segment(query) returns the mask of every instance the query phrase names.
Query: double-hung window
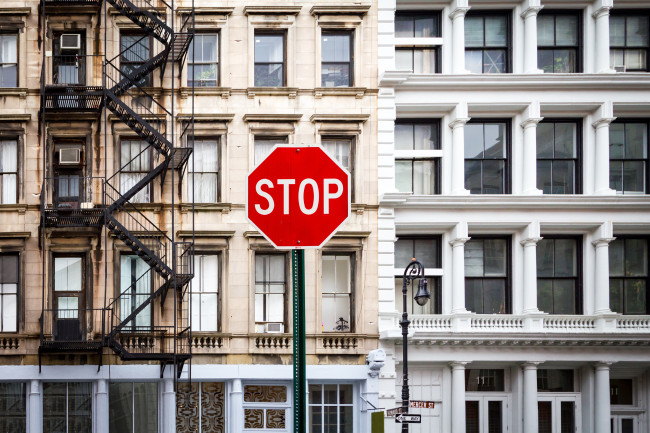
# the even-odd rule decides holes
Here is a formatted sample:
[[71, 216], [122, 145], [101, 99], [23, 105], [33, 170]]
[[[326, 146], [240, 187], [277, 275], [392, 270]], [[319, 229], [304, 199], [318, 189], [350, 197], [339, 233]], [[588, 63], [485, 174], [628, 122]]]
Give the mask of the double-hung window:
[[[122, 255], [120, 259], [120, 319], [123, 321], [141, 305], [151, 295], [152, 269], [144, 260], [136, 255]], [[129, 332], [146, 331], [150, 329], [152, 322], [152, 306], [148, 305], [133, 318], [125, 327], [125, 332]]]
[[471, 73], [503, 73], [510, 72], [510, 12], [492, 13], [473, 13], [469, 12], [465, 19], [465, 66]]
[[188, 201], [193, 201], [197, 203], [216, 203], [219, 198], [219, 162], [218, 139], [195, 139], [189, 141], [189, 146], [193, 148], [193, 153], [189, 158], [188, 162], [187, 195]]
[[260, 32], [256, 31], [254, 36], [255, 42], [254, 86], [258, 87], [281, 87], [286, 85], [286, 65], [285, 36], [285, 32]]
[[321, 71], [322, 87], [349, 87], [353, 85], [354, 71], [353, 55], [354, 51], [353, 31], [323, 30], [321, 37], [321, 48], [322, 52]]
[[609, 244], [609, 261], [610, 309], [620, 314], [648, 314], [650, 311], [648, 291], [649, 275], [648, 270], [649, 266], [648, 243], [648, 237], [619, 237]]
[[326, 152], [350, 173], [351, 183], [350, 192], [351, 190], [351, 199], [354, 203], [355, 196], [354, 169], [354, 138], [346, 137], [321, 137], [321, 144]]
[[17, 87], [18, 83], [17, 74], [18, 70], [17, 49], [17, 40], [18, 38], [16, 34], [0, 34], [0, 87], [6, 88], [9, 87]]
[[466, 309], [480, 314], [507, 314], [511, 313], [510, 272], [510, 238], [473, 238], [464, 245]]
[[354, 430], [354, 421], [353, 385], [349, 384], [309, 384], [309, 433], [352, 433]]
[[225, 382], [193, 382], [178, 382], [177, 391], [176, 431], [181, 432], [210, 433], [224, 433], [226, 430], [226, 413], [225, 408], [226, 386]]
[[15, 204], [17, 201], [17, 174], [18, 170], [17, 157], [17, 140], [13, 139], [14, 140], [0, 140], [0, 204]]
[[581, 170], [580, 157], [580, 123], [573, 121], [549, 121], [545, 120], [537, 126], [537, 188], [542, 190], [544, 194], [580, 194], [580, 176]]
[[255, 136], [254, 141], [254, 162], [255, 166], [259, 165], [270, 153], [275, 145], [282, 144], [286, 144], [288, 141], [288, 137], [284, 136], [280, 137], [268, 136], [270, 137], [260, 136]]
[[397, 190], [401, 192], [409, 192], [422, 195], [431, 195], [440, 193], [439, 183], [440, 159], [442, 155], [440, 148], [440, 120], [421, 120], [400, 120], [395, 123], [395, 181]]
[[47, 382], [43, 384], [43, 433], [92, 433], [92, 384], [89, 382]]
[[402, 303], [404, 276], [404, 270], [414, 257], [424, 266], [427, 279], [428, 289], [431, 294], [431, 299], [423, 306], [418, 305], [414, 298], [417, 291], [418, 282], [411, 283], [407, 288], [407, 314], [441, 314], [441, 278], [442, 274], [441, 255], [441, 236], [398, 236], [395, 246], [394, 272], [395, 276], [395, 297], [397, 305], [401, 307]]
[[[151, 56], [151, 50], [152, 40], [151, 36], [141, 33], [123, 34], [120, 39], [120, 66], [122, 74], [135, 78], [140, 70], [146, 62], [150, 60]], [[140, 78], [137, 82], [138, 86], [145, 87], [152, 85], [152, 74], [150, 73]]]
[[427, 74], [440, 72], [439, 62], [441, 41], [440, 24], [440, 11], [397, 11], [395, 17], [395, 66], [397, 70], [407, 70], [417, 74]]
[[624, 194], [642, 194], [648, 192], [648, 173], [649, 167], [648, 160], [648, 136], [649, 122], [637, 120], [617, 121], [610, 125], [610, 146], [609, 150], [610, 166], [610, 188]]
[[[124, 195], [128, 191], [132, 188], [150, 172], [152, 164], [152, 158], [151, 145], [142, 140], [133, 140], [121, 139], [120, 160], [120, 193]], [[151, 200], [151, 182], [137, 192], [130, 201], [133, 203], [149, 203]]]
[[26, 382], [4, 382], [0, 384], [0, 432], [26, 433]]
[[188, 54], [189, 54], [188, 71], [188, 86], [205, 87], [216, 87], [219, 82], [219, 35], [215, 33], [211, 34], [204, 34], [200, 33], [195, 35], [189, 47]]
[[537, 288], [538, 308], [542, 311], [552, 314], [581, 314], [582, 310], [581, 281], [581, 238], [565, 238], [545, 237], [537, 243]]
[[9, 253], [0, 255], [0, 333], [17, 332], [18, 309], [19, 265], [18, 254]]
[[543, 11], [538, 15], [537, 22], [538, 67], [546, 73], [572, 73], [581, 72], [581, 13], [572, 11]]
[[472, 121], [465, 125], [465, 145], [464, 149], [465, 155], [465, 188], [469, 190], [471, 194], [502, 194], [510, 192], [509, 158], [510, 152], [510, 141], [509, 122], [503, 121]]
[[322, 259], [322, 330], [325, 332], [354, 332], [354, 304], [353, 300], [354, 286], [354, 254], [323, 254]]
[[283, 254], [271, 254], [257, 253], [255, 256], [255, 320], [256, 332], [284, 332], [285, 310], [287, 288], [286, 273], [286, 256]]
[[109, 433], [158, 433], [158, 384], [155, 382], [111, 382], [109, 385]]
[[640, 71], [644, 72], [650, 70], [650, 66], [648, 55], [650, 48], [650, 10], [627, 11], [612, 11], [610, 18], [610, 61], [611, 67], [622, 72]]
[[191, 298], [192, 316], [191, 325], [193, 331], [202, 332], [210, 331], [215, 332], [219, 330], [219, 285], [220, 280], [219, 267], [219, 256], [215, 254], [194, 254], [194, 277], [191, 283]]

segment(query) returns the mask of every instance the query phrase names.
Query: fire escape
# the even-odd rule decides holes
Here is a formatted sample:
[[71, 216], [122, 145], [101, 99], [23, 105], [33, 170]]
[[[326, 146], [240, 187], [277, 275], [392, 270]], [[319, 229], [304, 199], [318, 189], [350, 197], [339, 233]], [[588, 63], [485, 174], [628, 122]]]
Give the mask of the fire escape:
[[[104, 307], [92, 309], [59, 302], [47, 293], [46, 265], [43, 266], [43, 308], [39, 357], [46, 353], [98, 353], [100, 366], [103, 348], [109, 348], [124, 361], [153, 361], [161, 363], [161, 375], [165, 365], [176, 365], [178, 376], [190, 356], [189, 297], [187, 293], [193, 274], [193, 243], [174, 241], [143, 209], [141, 203], [150, 201], [158, 181], [163, 191], [166, 176], [171, 172], [172, 184], [180, 182], [192, 148], [174, 145], [175, 118], [172, 97], [159, 96], [152, 88], [155, 73], [159, 72], [161, 87], [167, 66], [171, 63], [171, 95], [175, 93], [174, 65], [178, 63], [181, 70], [193, 37], [193, 15], [185, 15], [179, 32], [167, 21], [176, 18], [175, 8], [162, 0], [91, 0], [40, 0], [45, 41], [48, 14], [66, 14], [71, 8], [93, 10], [98, 20], [104, 18], [110, 8], [112, 14], [127, 18], [141, 30], [120, 41], [119, 55], [111, 58], [105, 53], [99, 56], [87, 55], [79, 50], [84, 45], [69, 34], [57, 34], [51, 44], [56, 48], [44, 56], [41, 84], [41, 111], [43, 136], [48, 137], [48, 121], [78, 114], [96, 115], [96, 124], [101, 126], [103, 117], [105, 144], [107, 140], [108, 111], [113, 120], [123, 122], [138, 139], [130, 140], [129, 152], [114, 150], [115, 171], [106, 164], [104, 176], [69, 175], [70, 170], [52, 170], [47, 163], [62, 165], [74, 147], [50, 145], [45, 157], [44, 180], [41, 196], [41, 226], [44, 263], [49, 259], [46, 238], [52, 230], [95, 230], [98, 237], [104, 239], [105, 275], [109, 275], [107, 238], [111, 238], [116, 248], [128, 251], [131, 276], [121, 276], [118, 290], [112, 290], [107, 278], [106, 292], [115, 296], [104, 295]], [[175, 141], [182, 144], [191, 133], [191, 121]], [[174, 205], [168, 226], [174, 234]], [[104, 151], [104, 160], [108, 161], [108, 143]], [[171, 185], [172, 196], [178, 189], [177, 185]], [[76, 52], [64, 52], [69, 47], [77, 48]], [[73, 155], [71, 161], [80, 160], [79, 155]], [[89, 287], [90, 297], [95, 291]]]

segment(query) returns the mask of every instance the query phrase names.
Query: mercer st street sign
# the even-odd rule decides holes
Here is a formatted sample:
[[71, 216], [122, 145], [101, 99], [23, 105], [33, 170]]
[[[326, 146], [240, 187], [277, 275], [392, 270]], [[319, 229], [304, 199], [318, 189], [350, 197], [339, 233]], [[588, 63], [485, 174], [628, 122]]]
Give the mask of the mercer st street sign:
[[277, 145], [271, 152], [248, 176], [246, 210], [248, 220], [277, 248], [285, 249], [298, 248], [320, 248], [350, 216], [350, 175], [338, 162], [333, 159], [319, 146], [299, 146]]

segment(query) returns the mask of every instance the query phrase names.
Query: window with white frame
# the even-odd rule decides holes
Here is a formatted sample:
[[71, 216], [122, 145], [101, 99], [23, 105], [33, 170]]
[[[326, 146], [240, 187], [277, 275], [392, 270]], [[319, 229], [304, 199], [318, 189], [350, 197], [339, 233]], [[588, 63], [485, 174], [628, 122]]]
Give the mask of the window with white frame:
[[190, 155], [188, 162], [187, 193], [187, 199], [196, 203], [216, 203], [219, 199], [219, 177], [220, 173], [219, 166], [219, 149], [218, 151], [219, 140], [205, 138], [201, 139], [195, 138], [188, 141], [188, 146], [193, 148], [193, 155]]
[[219, 255], [215, 254], [194, 254], [194, 277], [191, 283], [191, 301], [192, 317], [191, 321], [192, 331], [204, 332], [208, 331], [219, 332], [219, 290], [220, 282]]
[[440, 190], [439, 183], [440, 159], [442, 155], [440, 148], [440, 121], [435, 119], [401, 119], [395, 122], [395, 182], [397, 190], [401, 192], [411, 192], [415, 194], [428, 195], [439, 194]]
[[226, 398], [225, 394], [226, 384], [223, 382], [178, 382], [176, 397], [177, 406], [176, 417], [176, 427], [178, 432], [215, 433], [225, 433], [226, 423], [225, 402]]
[[284, 332], [285, 309], [287, 288], [286, 273], [286, 256], [283, 254], [273, 254], [257, 253], [255, 256], [255, 320], [256, 332]]
[[13, 139], [14, 140], [0, 140], [0, 204], [13, 204], [17, 203], [17, 180], [18, 164], [17, 151], [18, 145], [17, 140]]
[[310, 384], [309, 387], [308, 421], [309, 425], [309, 433], [353, 433], [354, 427], [353, 385], [349, 384]]
[[354, 138], [350, 137], [321, 137], [321, 144], [327, 153], [333, 158], [350, 173], [351, 183], [351, 200], [354, 201], [354, 151]]
[[575, 379], [574, 370], [568, 369], [537, 369], [538, 397], [538, 423], [539, 433], [574, 433], [578, 427], [579, 417], [578, 411], [580, 394], [576, 392]]
[[407, 314], [441, 314], [441, 278], [442, 274], [441, 255], [441, 236], [405, 236], [399, 235], [395, 245], [395, 297], [397, 305], [401, 308], [403, 294], [404, 270], [414, 257], [425, 267], [425, 274], [427, 278], [428, 289], [431, 294], [431, 299], [423, 306], [418, 305], [414, 298], [417, 291], [418, 282], [413, 283], [407, 287]]
[[0, 254], [0, 332], [6, 333], [11, 332], [17, 332], [18, 308], [19, 269], [19, 254], [12, 253], [10, 254]]
[[354, 254], [335, 254], [327, 253], [322, 255], [322, 330], [325, 332], [351, 332], [354, 330], [353, 323], [353, 310], [354, 306], [353, 301], [354, 279]]
[[508, 396], [506, 392], [505, 374], [503, 369], [465, 369], [466, 409], [466, 433], [482, 433], [503, 432], [507, 430], [508, 419], [507, 414]]
[[158, 433], [158, 384], [155, 382], [111, 382], [109, 385], [109, 433]]
[[0, 432], [25, 433], [26, 431], [26, 382], [4, 382], [0, 384]]
[[194, 36], [188, 50], [188, 86], [203, 87], [216, 87], [219, 82], [219, 35], [216, 33], [199, 33]]
[[[152, 158], [151, 145], [143, 140], [137, 140], [121, 139], [120, 160], [120, 193], [124, 194], [132, 188], [150, 172], [152, 164]], [[133, 203], [149, 203], [151, 200], [151, 182], [136, 193], [130, 201]]]
[[248, 384], [244, 386], [244, 401], [243, 405], [244, 409], [244, 431], [266, 432], [266, 431], [279, 433], [288, 431], [287, 412], [291, 406], [288, 397], [288, 387], [284, 385], [260, 385]]
[[47, 382], [43, 384], [43, 433], [92, 433], [92, 384], [89, 382]]
[[9, 87], [18, 87], [18, 65], [17, 52], [18, 38], [17, 34], [0, 34], [0, 87], [6, 88]]
[[254, 136], [254, 162], [255, 166], [259, 165], [270, 153], [275, 145], [288, 143], [288, 136]]
[[439, 65], [440, 48], [442, 43], [440, 25], [440, 19], [441, 15], [439, 11], [397, 11], [395, 15], [395, 69], [400, 70], [407, 70], [417, 74], [428, 74], [440, 72]]

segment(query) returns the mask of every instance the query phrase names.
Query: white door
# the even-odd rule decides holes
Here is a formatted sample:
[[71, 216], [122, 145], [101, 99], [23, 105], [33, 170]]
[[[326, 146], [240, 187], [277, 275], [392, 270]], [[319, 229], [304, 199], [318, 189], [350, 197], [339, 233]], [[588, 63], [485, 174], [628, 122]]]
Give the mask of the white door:
[[509, 405], [507, 396], [475, 396], [468, 394], [466, 398], [466, 433], [505, 433], [509, 431], [508, 420], [507, 416]]
[[575, 433], [580, 432], [580, 408], [578, 402], [578, 397], [575, 395], [544, 395], [540, 394], [538, 397], [538, 417], [539, 433]]
[[636, 415], [612, 415], [611, 420], [611, 433], [638, 433], [638, 419]]

